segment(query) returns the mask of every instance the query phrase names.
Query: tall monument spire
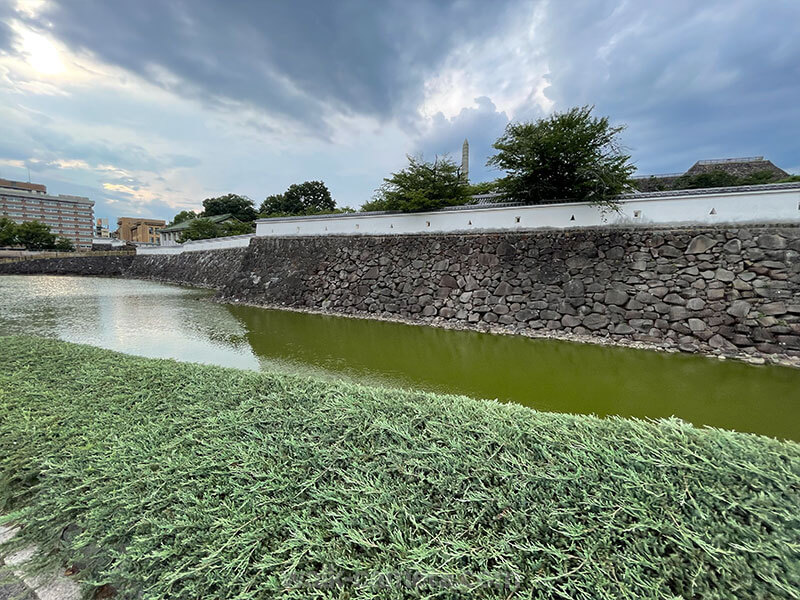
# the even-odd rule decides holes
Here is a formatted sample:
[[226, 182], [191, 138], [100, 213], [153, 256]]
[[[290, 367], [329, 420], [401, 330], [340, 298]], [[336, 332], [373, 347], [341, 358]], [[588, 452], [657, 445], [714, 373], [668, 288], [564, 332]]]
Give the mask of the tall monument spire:
[[465, 139], [462, 146], [461, 176], [464, 181], [467, 182], [469, 181], [469, 144], [467, 139]]

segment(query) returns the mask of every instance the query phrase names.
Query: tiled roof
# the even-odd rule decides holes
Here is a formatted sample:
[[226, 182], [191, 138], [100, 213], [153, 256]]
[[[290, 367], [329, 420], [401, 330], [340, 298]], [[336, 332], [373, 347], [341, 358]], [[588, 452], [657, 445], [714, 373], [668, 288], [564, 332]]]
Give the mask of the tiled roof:
[[[166, 233], [182, 231], [188, 228], [190, 224], [194, 219], [188, 219], [186, 220], [174, 225], [161, 228], [159, 232]], [[226, 213], [221, 215], [216, 215], [208, 217], [198, 217], [201, 218], [205, 218], [215, 223], [221, 223], [230, 220], [237, 220], [230, 214]]]

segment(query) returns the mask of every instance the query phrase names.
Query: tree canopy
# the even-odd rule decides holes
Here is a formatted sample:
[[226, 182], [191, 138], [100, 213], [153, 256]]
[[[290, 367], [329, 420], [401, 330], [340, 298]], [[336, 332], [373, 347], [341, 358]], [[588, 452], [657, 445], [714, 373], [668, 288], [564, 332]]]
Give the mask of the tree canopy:
[[12, 246], [17, 244], [17, 226], [15, 222], [5, 217], [0, 217], [0, 247], [5, 246]]
[[203, 201], [204, 210], [202, 216], [207, 217], [226, 214], [230, 214], [240, 221], [245, 222], [252, 222], [257, 216], [253, 201], [247, 197], [234, 194], [228, 194], [214, 198], [209, 198]]
[[209, 218], [199, 217], [190, 221], [188, 227], [182, 233], [178, 241], [181, 243], [188, 241], [236, 235], [241, 235], [253, 233], [253, 227], [252, 223], [246, 222], [238, 222], [216, 223]]
[[721, 169], [715, 169], [708, 172], [694, 175], [685, 175], [678, 179], [674, 189], [693, 189], [723, 187], [731, 187], [747, 185], [755, 185], [775, 182], [780, 177], [769, 171], [760, 171], [743, 176], [739, 176]]
[[175, 225], [183, 222], [189, 220], [197, 218], [198, 216], [196, 212], [191, 210], [184, 210], [175, 215], [169, 225]]
[[422, 158], [408, 155], [409, 166], [402, 170], [391, 174], [376, 191], [372, 201], [364, 204], [363, 210], [396, 210], [406, 212], [416, 212], [463, 204], [469, 198], [469, 187], [461, 176], [460, 167], [448, 157], [438, 157], [430, 163]]
[[18, 225], [16, 229], [16, 235], [17, 243], [22, 245], [29, 250], [42, 250], [55, 248], [56, 236], [51, 233], [50, 227], [45, 224], [38, 221], [29, 221]]
[[72, 241], [68, 238], [61, 236], [57, 236], [54, 244], [53, 249], [62, 252], [70, 252], [75, 250], [75, 247]]
[[336, 212], [336, 205], [325, 183], [321, 181], [307, 181], [300, 184], [293, 184], [283, 193], [268, 196], [260, 206], [259, 211], [262, 216], [307, 215]]
[[481, 182], [473, 183], [468, 184], [468, 191], [469, 195], [487, 194], [497, 192], [500, 190], [500, 185], [499, 180]]
[[74, 243], [68, 238], [54, 235], [47, 224], [37, 221], [30, 221], [19, 224], [5, 217], [0, 217], [0, 246], [23, 246], [28, 250], [42, 250], [75, 251]]
[[614, 197], [628, 189], [631, 184], [630, 176], [636, 168], [630, 162], [630, 156], [624, 152], [617, 138], [626, 126], [611, 126], [608, 117], [592, 117], [593, 107], [583, 106], [533, 122], [509, 123], [504, 133], [493, 145], [497, 153], [490, 157], [487, 164], [505, 170], [507, 175], [499, 180], [500, 189], [507, 198], [529, 204], [535, 204], [552, 200], [578, 200], [604, 204], [613, 203]]

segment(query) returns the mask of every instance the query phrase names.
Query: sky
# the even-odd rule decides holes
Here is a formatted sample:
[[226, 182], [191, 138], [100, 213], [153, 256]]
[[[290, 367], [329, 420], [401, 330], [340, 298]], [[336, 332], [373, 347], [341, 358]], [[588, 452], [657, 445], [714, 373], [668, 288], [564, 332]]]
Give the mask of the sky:
[[339, 206], [360, 207], [389, 174], [406, 166], [408, 153], [429, 159], [446, 154], [459, 161], [463, 139], [470, 140], [470, 179], [475, 183], [503, 175], [484, 164], [508, 122], [534, 120], [575, 106], [594, 105], [596, 114], [628, 126], [621, 138], [640, 174], [683, 172], [698, 159], [763, 155], [792, 174], [800, 171], [800, 0], [677, 0], [650, 2], [618, 0], [336, 0], [169, 0], [0, 0], [0, 177], [43, 183], [50, 192], [88, 196], [95, 201], [95, 217], [143, 216], [168, 219], [183, 209], [200, 209], [204, 198], [230, 193], [246, 195], [256, 202], [305, 180], [325, 180]]

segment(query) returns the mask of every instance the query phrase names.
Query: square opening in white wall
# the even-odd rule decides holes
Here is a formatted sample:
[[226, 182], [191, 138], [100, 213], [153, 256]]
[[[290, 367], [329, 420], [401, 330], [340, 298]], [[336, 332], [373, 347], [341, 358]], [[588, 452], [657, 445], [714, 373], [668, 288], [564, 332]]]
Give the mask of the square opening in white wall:
[[635, 210], [633, 214], [634, 218], [641, 218], [641, 210]]

